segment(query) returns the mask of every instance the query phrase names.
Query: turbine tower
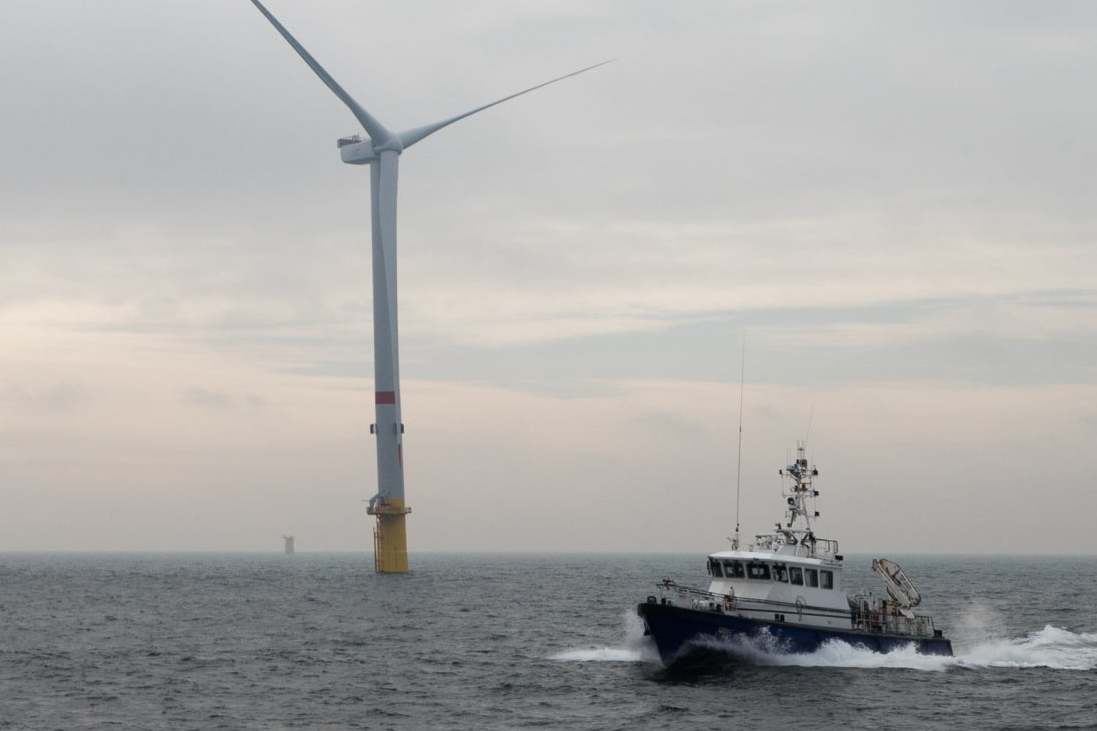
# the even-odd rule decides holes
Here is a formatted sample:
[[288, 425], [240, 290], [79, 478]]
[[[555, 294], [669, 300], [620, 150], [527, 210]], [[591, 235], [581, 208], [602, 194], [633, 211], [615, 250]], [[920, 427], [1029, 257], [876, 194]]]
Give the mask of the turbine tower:
[[250, 0], [322, 81], [350, 110], [369, 136], [365, 141], [357, 134], [337, 141], [343, 163], [370, 166], [372, 233], [372, 261], [375, 385], [375, 422], [370, 428], [376, 439], [378, 480], [378, 492], [369, 500], [367, 512], [377, 517], [374, 539], [375, 570], [381, 573], [402, 573], [408, 571], [406, 528], [406, 515], [412, 511], [405, 501], [403, 466], [403, 432], [399, 378], [396, 265], [397, 190], [399, 157], [403, 151], [434, 133], [471, 115], [532, 91], [603, 65], [609, 61], [593, 65], [537, 85], [444, 120], [400, 132], [390, 131], [346, 92], [268, 10], [259, 0]]

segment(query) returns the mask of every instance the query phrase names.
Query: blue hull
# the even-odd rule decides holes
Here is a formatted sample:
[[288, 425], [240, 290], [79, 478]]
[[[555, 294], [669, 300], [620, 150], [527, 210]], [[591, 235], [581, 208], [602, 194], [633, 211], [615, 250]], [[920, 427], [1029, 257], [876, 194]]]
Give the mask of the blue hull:
[[638, 605], [637, 612], [646, 625], [647, 632], [654, 640], [664, 663], [669, 663], [684, 653], [691, 644], [709, 641], [726, 641], [738, 636], [759, 637], [767, 634], [776, 640], [785, 651], [795, 653], [812, 653], [828, 641], [837, 640], [878, 652], [885, 652], [913, 645], [922, 654], [952, 656], [953, 652], [950, 640], [942, 637], [924, 638], [812, 627], [796, 624], [755, 620], [709, 611], [689, 609], [668, 604], [646, 602]]

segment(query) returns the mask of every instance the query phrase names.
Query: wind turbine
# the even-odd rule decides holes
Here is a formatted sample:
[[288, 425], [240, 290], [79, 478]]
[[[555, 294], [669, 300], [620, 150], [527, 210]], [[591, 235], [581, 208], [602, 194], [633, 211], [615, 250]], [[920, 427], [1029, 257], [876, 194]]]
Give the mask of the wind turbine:
[[339, 139], [338, 146], [343, 163], [370, 166], [372, 230], [372, 264], [375, 378], [375, 421], [370, 430], [376, 436], [378, 491], [369, 501], [367, 513], [378, 517], [374, 537], [375, 569], [381, 573], [402, 573], [408, 570], [405, 516], [412, 511], [405, 501], [402, 446], [404, 427], [402, 422], [399, 380], [396, 264], [397, 189], [399, 157], [403, 151], [445, 127], [481, 111], [548, 85], [609, 63], [605, 61], [536, 85], [450, 118], [400, 132], [392, 132], [350, 96], [268, 10], [259, 0], [250, 0], [324, 83], [348, 108], [365, 129], [369, 139], [364, 140], [358, 135]]

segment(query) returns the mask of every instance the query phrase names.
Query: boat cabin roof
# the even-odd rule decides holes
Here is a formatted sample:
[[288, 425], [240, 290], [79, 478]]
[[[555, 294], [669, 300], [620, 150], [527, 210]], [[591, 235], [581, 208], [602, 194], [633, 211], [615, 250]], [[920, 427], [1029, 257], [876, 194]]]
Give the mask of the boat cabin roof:
[[729, 550], [712, 553], [707, 556], [711, 559], [724, 560], [759, 561], [772, 562], [789, 564], [793, 563], [807, 565], [832, 567], [839, 564], [832, 561], [815, 558], [770, 552], [746, 551]]

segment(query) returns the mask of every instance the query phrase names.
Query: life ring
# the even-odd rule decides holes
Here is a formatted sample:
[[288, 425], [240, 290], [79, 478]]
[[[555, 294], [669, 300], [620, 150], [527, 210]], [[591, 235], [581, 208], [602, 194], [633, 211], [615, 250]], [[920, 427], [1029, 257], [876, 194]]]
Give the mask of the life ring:
[[795, 602], [797, 613], [798, 618], [802, 619], [803, 611], [805, 604], [803, 597], [797, 596]]

